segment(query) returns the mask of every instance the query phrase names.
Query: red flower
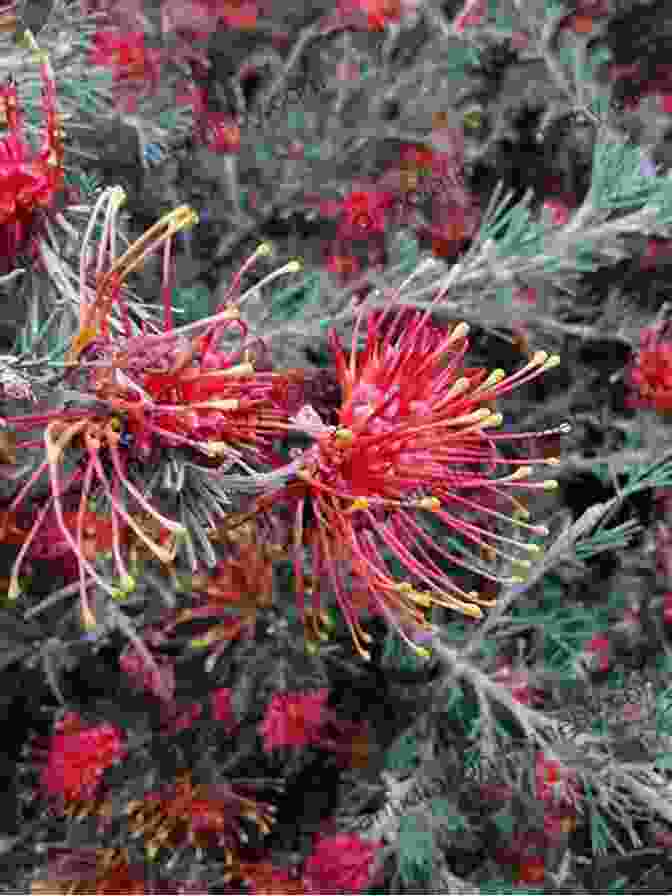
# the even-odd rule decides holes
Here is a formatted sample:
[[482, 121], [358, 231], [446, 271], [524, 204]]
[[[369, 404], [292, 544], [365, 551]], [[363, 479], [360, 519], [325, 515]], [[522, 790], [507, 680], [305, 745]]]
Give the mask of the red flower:
[[338, 230], [338, 239], [345, 240], [375, 234], [383, 234], [386, 228], [389, 210], [393, 203], [394, 198], [391, 193], [373, 188], [352, 191], [341, 203], [342, 216]]
[[278, 693], [273, 696], [267, 707], [265, 716], [259, 727], [260, 732], [264, 738], [264, 748], [266, 752], [285, 747], [304, 747], [319, 740], [319, 730], [323, 722], [328, 690], [322, 689], [312, 693]]
[[454, 31], [458, 34], [462, 34], [467, 27], [474, 27], [483, 24], [488, 15], [488, 5], [487, 0], [466, 0], [462, 9], [453, 21], [452, 26]]
[[11, 79], [0, 85], [0, 124], [5, 124], [10, 133], [0, 141], [0, 273], [6, 273], [16, 265], [17, 254], [23, 250], [34, 231], [39, 210], [51, 208], [58, 193], [62, 190], [64, 177], [62, 132], [59, 114], [57, 110], [54, 78], [50, 64], [44, 55], [40, 67], [43, 86], [43, 105], [46, 127], [41, 149], [36, 154], [24, 136], [24, 118], [18, 98], [16, 83]]
[[212, 707], [212, 716], [216, 721], [225, 723], [228, 727], [233, 728], [236, 724], [231, 702], [232, 696], [232, 689], [224, 687], [215, 690], [211, 692], [210, 696]]
[[204, 125], [205, 144], [211, 151], [220, 154], [234, 154], [239, 152], [241, 135], [240, 128], [234, 118], [223, 113], [207, 112]]
[[355, 894], [360, 893], [365, 889], [370, 879], [374, 860], [381, 843], [364, 840], [356, 834], [338, 834], [334, 836], [319, 839], [304, 865], [303, 878], [307, 891], [314, 894], [331, 893]]
[[558, 760], [548, 758], [540, 751], [536, 754], [535, 769], [536, 797], [544, 802], [558, 807], [562, 805], [571, 806], [575, 805], [579, 790], [576, 774], [570, 769], [565, 768]]
[[630, 369], [630, 383], [637, 389], [639, 397], [630, 402], [636, 406], [654, 408], [660, 415], [672, 412], [672, 332], [669, 327], [653, 327], [642, 330], [640, 336], [640, 350]]
[[[343, 397], [336, 428], [323, 425], [315, 413], [301, 416], [315, 441], [295, 482], [284, 488], [284, 496], [295, 501], [295, 578], [301, 615], [304, 608], [304, 536], [311, 550], [316, 588], [313, 596], [314, 618], [319, 618], [319, 585], [327, 576], [360, 655], [369, 656], [361, 643], [371, 640], [358, 623], [361, 613], [349, 594], [353, 587], [366, 589], [379, 612], [407, 643], [432, 633], [424, 612], [435, 603], [473, 617], [481, 617], [481, 606], [493, 606], [494, 600], [463, 589], [435, 563], [432, 552], [481, 576], [488, 588], [504, 580], [488, 564], [502, 557], [524, 567], [531, 561], [514, 556], [515, 551], [538, 552], [538, 548], [499, 533], [499, 523], [518, 524], [501, 509], [512, 508], [519, 520], [526, 512], [521, 502], [509, 496], [509, 489], [540, 490], [555, 488], [557, 483], [531, 482], [531, 466], [520, 466], [512, 475], [494, 476], [495, 467], [529, 463], [500, 456], [496, 442], [528, 438], [534, 434], [492, 435], [489, 431], [503, 420], [491, 407], [496, 399], [555, 366], [559, 359], [538, 351], [520, 371], [507, 377], [504, 372], [465, 367], [467, 325], [461, 324], [447, 332], [429, 323], [426, 315], [404, 309], [369, 316], [365, 349], [358, 350], [359, 335], [366, 319], [362, 316], [355, 325], [349, 359], [335, 333], [329, 337]], [[452, 551], [438, 544], [428, 528], [428, 519], [462, 541], [465, 550]], [[388, 565], [393, 555], [410, 577], [400, 583]], [[312, 509], [312, 525], [303, 529], [307, 503]], [[527, 530], [543, 534], [548, 530], [522, 523]], [[354, 579], [346, 584], [344, 574], [349, 568]], [[557, 463], [553, 458], [530, 463]], [[272, 503], [282, 492], [268, 496]], [[514, 555], [504, 548], [513, 545]]]
[[42, 787], [49, 796], [60, 798], [67, 802], [94, 798], [105, 770], [125, 755], [121, 732], [114, 726], [107, 723], [86, 727], [77, 713], [68, 713], [56, 726], [56, 732], [52, 737], [47, 762], [41, 777]]
[[672, 592], [669, 591], [665, 593], [663, 600], [663, 618], [664, 622], [668, 625], [672, 625]]
[[388, 25], [402, 21], [404, 17], [414, 12], [417, 7], [417, 0], [338, 0], [336, 11], [333, 17], [325, 19], [324, 27], [348, 27], [365, 29], [371, 31], [383, 31]]
[[144, 31], [125, 31], [118, 29], [105, 29], [96, 32], [90, 58], [92, 64], [111, 68], [119, 91], [119, 100], [129, 112], [135, 108], [138, 93], [146, 93], [148, 86], [152, 91], [158, 88], [161, 78], [161, 49], [146, 47]]

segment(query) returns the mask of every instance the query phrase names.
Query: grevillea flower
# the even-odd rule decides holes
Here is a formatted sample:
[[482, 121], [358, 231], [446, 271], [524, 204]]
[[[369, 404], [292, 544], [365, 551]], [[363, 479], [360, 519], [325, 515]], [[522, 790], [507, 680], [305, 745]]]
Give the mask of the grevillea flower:
[[662, 415], [672, 411], [672, 328], [664, 326], [644, 329], [640, 335], [640, 349], [630, 369], [629, 376], [631, 385], [636, 388], [638, 395], [631, 400], [633, 405], [652, 408]]
[[266, 752], [285, 747], [304, 747], [319, 740], [319, 730], [323, 724], [325, 708], [328, 692], [325, 688], [312, 693], [278, 693], [274, 694], [266, 709], [265, 717], [259, 727], [260, 732], [264, 738], [264, 748]]
[[[264, 244], [240, 270], [216, 315], [178, 329], [173, 326], [171, 263], [171, 242], [177, 232], [194, 224], [197, 216], [187, 207], [181, 207], [163, 217], [119, 257], [115, 258], [115, 223], [124, 192], [114, 188], [100, 195], [83, 239], [79, 289], [79, 328], [67, 354], [66, 383], [82, 396], [80, 405], [6, 419], [20, 433], [42, 428], [45, 458], [16, 494], [7, 512], [13, 514], [45, 473], [49, 479], [51, 496], [39, 513], [14, 567], [10, 594], [18, 594], [18, 575], [23, 561], [47, 514], [54, 511], [60, 532], [79, 562], [82, 621], [88, 629], [97, 624], [87, 600], [87, 587], [94, 582], [111, 597], [123, 596], [135, 588], [128, 568], [121, 534], [130, 531], [165, 566], [175, 559], [177, 537], [186, 533], [184, 525], [161, 514], [145, 493], [146, 484], [133, 482], [133, 461], [145, 462], [178, 445], [191, 450], [206, 470], [224, 461], [275, 460], [274, 442], [287, 429], [287, 415], [277, 396], [284, 375], [255, 370], [255, 353], [262, 351], [248, 337], [238, 307], [247, 294], [238, 295], [240, 279], [259, 255], [269, 254]], [[161, 247], [163, 251], [163, 332], [151, 333], [130, 316], [123, 288], [126, 277]], [[119, 578], [118, 586], [104, 580], [85, 553], [84, 526], [89, 500], [101, 496], [109, 503], [112, 529], [112, 555]], [[95, 289], [90, 288], [87, 264], [92, 231], [103, 208], [105, 212], [101, 238], [96, 254]], [[71, 530], [65, 517], [64, 495], [78, 501], [76, 535]], [[219, 350], [219, 339], [232, 331], [241, 335], [240, 348], [225, 352]], [[298, 266], [289, 264], [261, 280], [265, 283]], [[66, 479], [61, 474], [68, 458], [75, 462]], [[28, 439], [18, 447], [35, 445]], [[158, 532], [142, 520], [143, 514]]]
[[68, 802], [95, 798], [105, 770], [126, 755], [121, 732], [113, 725], [106, 723], [86, 727], [77, 713], [68, 713], [56, 726], [56, 731], [52, 736], [48, 755], [41, 779], [42, 787], [47, 795]]
[[16, 84], [12, 79], [0, 85], [0, 125], [6, 126], [10, 133], [0, 141], [0, 273], [6, 273], [16, 265], [18, 253], [24, 249], [29, 238], [34, 235], [38, 211], [51, 208], [58, 193], [62, 190], [64, 177], [63, 160], [63, 134], [57, 106], [53, 72], [47, 56], [41, 52], [28, 32], [33, 48], [38, 54], [43, 85], [43, 107], [46, 123], [41, 149], [36, 153], [24, 137], [24, 118], [18, 97]]
[[[492, 406], [497, 399], [559, 364], [559, 358], [540, 350], [515, 374], [463, 366], [468, 347], [466, 323], [445, 331], [429, 323], [428, 316], [401, 307], [397, 312], [378, 313], [357, 319], [348, 358], [335, 332], [329, 338], [342, 394], [337, 427], [324, 425], [312, 408], [296, 416], [297, 424], [315, 438], [315, 444], [306, 451], [294, 481], [258, 504], [260, 508], [283, 497], [294, 502], [294, 567], [300, 614], [304, 612], [304, 547], [309, 546], [316, 586], [312, 603], [319, 619], [319, 587], [328, 580], [360, 655], [369, 656], [363, 645], [371, 640], [358, 623], [361, 612], [349, 595], [353, 587], [368, 591], [373, 606], [409, 645], [433, 633], [424, 613], [434, 604], [477, 618], [495, 601], [473, 589], [466, 590], [440, 564], [448, 561], [455, 571], [463, 570], [491, 591], [494, 584], [522, 582], [518, 573], [531, 565], [526, 555], [539, 553], [540, 547], [521, 540], [520, 531], [546, 535], [547, 527], [528, 524], [526, 506], [510, 493], [519, 489], [524, 493], [557, 488], [555, 480], [534, 482], [532, 464], [556, 464], [558, 459], [515, 459], [499, 454], [499, 443], [512, 445], [540, 434], [491, 433], [504, 419]], [[400, 581], [388, 564], [392, 556], [409, 577]], [[362, 325], [368, 326], [365, 347], [358, 349]], [[452, 541], [443, 541], [435, 534], [442, 530]], [[501, 534], [505, 527], [513, 529], [513, 534]]]
[[263, 835], [269, 833], [273, 820], [274, 807], [241, 795], [228, 785], [209, 786], [194, 783], [188, 771], [160, 791], [146, 794], [143, 800], [130, 802], [127, 809], [131, 830], [143, 837], [147, 854], [153, 859], [161, 848], [174, 849], [186, 844], [196, 847], [222, 847], [232, 859], [231, 850], [237, 849], [241, 842], [241, 817], [253, 821]]
[[316, 894], [335, 892], [346, 894], [360, 894], [366, 887], [370, 880], [376, 855], [382, 844], [378, 842], [364, 840], [356, 834], [338, 834], [333, 836], [318, 839], [313, 851], [304, 864], [303, 879], [308, 892]]

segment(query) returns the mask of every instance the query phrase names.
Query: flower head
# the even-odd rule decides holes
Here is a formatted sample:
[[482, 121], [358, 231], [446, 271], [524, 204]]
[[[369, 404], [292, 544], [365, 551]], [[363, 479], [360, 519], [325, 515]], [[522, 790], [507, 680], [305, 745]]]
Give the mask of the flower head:
[[224, 848], [231, 858], [230, 850], [238, 847], [241, 841], [241, 817], [254, 821], [262, 834], [268, 833], [273, 822], [274, 807], [243, 796], [227, 785], [210, 786], [194, 783], [188, 771], [159, 791], [147, 794], [143, 800], [130, 803], [127, 809], [131, 830], [143, 836], [148, 855], [153, 859], [162, 847], [175, 849], [184, 844], [200, 847], [217, 846]]
[[[315, 579], [328, 578], [359, 653], [368, 656], [362, 644], [371, 640], [358, 623], [361, 612], [349, 595], [353, 587], [367, 590], [376, 609], [408, 644], [432, 633], [424, 614], [434, 603], [479, 618], [482, 606], [493, 606], [493, 597], [461, 585], [455, 574], [461, 570], [487, 590], [500, 583], [516, 583], [540, 547], [522, 540], [519, 533], [547, 534], [545, 527], [528, 524], [526, 507], [510, 493], [519, 489], [525, 493], [556, 488], [555, 481], [532, 481], [532, 464], [557, 464], [556, 458], [517, 460], [500, 455], [497, 444], [527, 439], [536, 434], [491, 433], [503, 420], [492, 404], [500, 397], [557, 365], [559, 358], [538, 351], [524, 367], [513, 374], [464, 366], [468, 327], [462, 323], [447, 332], [429, 323], [427, 316], [405, 310], [359, 317], [348, 358], [335, 334], [330, 339], [342, 395], [337, 426], [306, 422], [305, 427], [315, 439], [294, 482], [285, 487], [285, 495], [296, 502], [294, 535], [296, 584], [302, 614], [304, 589], [303, 550], [310, 547]], [[400, 582], [389, 567], [391, 556], [409, 577]], [[367, 332], [364, 350], [358, 348], [360, 331], [366, 320]], [[305, 521], [309, 504], [313, 523]], [[447, 538], [442, 542], [435, 533], [442, 530]], [[501, 533], [505, 527], [513, 529], [513, 536]]]
[[42, 786], [47, 795], [61, 799], [67, 802], [91, 799], [95, 797], [106, 769], [125, 755], [121, 732], [113, 725], [106, 723], [93, 726], [85, 726], [77, 713], [69, 713], [56, 725], [56, 731], [52, 737], [47, 761], [42, 773]]
[[[43, 107], [46, 123], [41, 149], [36, 153], [25, 139], [23, 114], [18, 96], [16, 84], [12, 79], [0, 85], [0, 124], [6, 126], [9, 132], [0, 142], [0, 273], [9, 272], [16, 262], [17, 254], [25, 247], [35, 228], [39, 210], [50, 208], [63, 186], [64, 175], [63, 160], [63, 134], [57, 106], [53, 71], [46, 55], [40, 52], [40, 66], [43, 85]], [[30, 35], [34, 49], [39, 49]]]
[[318, 734], [324, 720], [325, 705], [328, 694], [326, 688], [312, 693], [275, 693], [267, 707], [264, 719], [259, 729], [264, 738], [264, 748], [266, 752], [285, 747], [303, 747], [320, 740]]
[[319, 838], [304, 866], [303, 880], [308, 892], [317, 894], [331, 892], [350, 894], [360, 893], [366, 888], [372, 873], [372, 866], [381, 843], [365, 840], [356, 834], [338, 834], [330, 837]]

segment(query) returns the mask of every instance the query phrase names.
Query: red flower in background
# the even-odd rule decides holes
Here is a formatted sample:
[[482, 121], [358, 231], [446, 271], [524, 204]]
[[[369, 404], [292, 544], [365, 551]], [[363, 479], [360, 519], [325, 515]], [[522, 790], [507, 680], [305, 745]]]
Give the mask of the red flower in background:
[[132, 111], [136, 108], [138, 96], [159, 87], [161, 79], [161, 65], [162, 51], [158, 48], [151, 48], [146, 45], [144, 31], [126, 31], [115, 29], [101, 29], [96, 32], [90, 56], [90, 62], [95, 65], [111, 68], [118, 91], [118, 102], [128, 111]]
[[631, 366], [629, 373], [630, 384], [637, 390], [637, 396], [631, 399], [631, 403], [635, 406], [652, 408], [662, 415], [672, 411], [672, 327], [661, 326], [642, 329], [640, 336], [640, 350]]
[[319, 730], [323, 724], [325, 708], [328, 692], [325, 688], [312, 693], [278, 693], [273, 696], [267, 707], [265, 716], [259, 727], [260, 732], [264, 738], [264, 749], [267, 753], [277, 748], [290, 747], [303, 747], [319, 741]]
[[42, 787], [47, 795], [69, 802], [94, 798], [106, 769], [125, 756], [121, 732], [113, 725], [106, 723], [93, 726], [84, 725], [79, 715], [73, 712], [66, 715], [56, 726], [56, 730], [51, 740], [48, 756], [41, 778]]
[[43, 85], [43, 107], [46, 125], [41, 149], [36, 153], [24, 137], [24, 118], [18, 98], [16, 83], [10, 79], [0, 86], [0, 125], [6, 126], [10, 133], [0, 141], [0, 273], [6, 273], [15, 266], [18, 253], [24, 249], [30, 236], [34, 234], [37, 213], [52, 206], [57, 195], [62, 190], [64, 181], [62, 131], [57, 107], [54, 79], [50, 64], [44, 55], [40, 66]]
[[331, 893], [354, 894], [361, 893], [367, 886], [371, 877], [375, 857], [382, 843], [365, 840], [356, 834], [336, 834], [338, 835], [318, 839], [313, 851], [304, 864], [303, 880], [308, 892], [315, 894]]
[[373, 187], [356, 190], [347, 195], [341, 204], [341, 218], [339, 225], [337, 239], [344, 240], [384, 233], [388, 222], [388, 214], [394, 200], [393, 194]]

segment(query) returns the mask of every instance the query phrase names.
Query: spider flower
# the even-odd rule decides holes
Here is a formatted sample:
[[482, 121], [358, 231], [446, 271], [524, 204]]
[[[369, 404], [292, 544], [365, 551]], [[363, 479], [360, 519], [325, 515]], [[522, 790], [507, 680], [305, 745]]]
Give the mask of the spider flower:
[[28, 31], [31, 48], [37, 53], [43, 85], [42, 93], [45, 127], [41, 148], [36, 152], [24, 137], [24, 117], [18, 96], [16, 83], [10, 79], [0, 86], [0, 122], [9, 132], [0, 142], [0, 273], [6, 273], [16, 266], [17, 257], [34, 233], [40, 210], [50, 208], [63, 186], [63, 134], [56, 102], [54, 76], [47, 55], [41, 52]]
[[273, 820], [274, 807], [243, 796], [227, 785], [210, 786], [193, 783], [189, 772], [179, 775], [176, 781], [159, 791], [147, 794], [142, 801], [133, 801], [126, 807], [132, 832], [143, 836], [147, 853], [153, 859], [162, 848], [174, 849], [186, 843], [201, 848], [217, 846], [225, 850], [230, 863], [233, 858], [233, 853], [244, 840], [241, 819], [252, 821], [263, 835], [269, 833]]
[[[433, 631], [424, 614], [435, 604], [478, 619], [484, 607], [495, 605], [491, 592], [501, 584], [517, 583], [539, 547], [520, 538], [520, 531], [546, 536], [546, 526], [527, 524], [528, 510], [512, 493], [515, 489], [527, 494], [557, 487], [555, 480], [532, 481], [532, 464], [557, 464], [557, 458], [513, 460], [497, 451], [499, 443], [514, 445], [539, 434], [491, 433], [504, 419], [493, 408], [494, 401], [560, 363], [558, 357], [539, 351], [519, 371], [507, 376], [504, 371], [465, 367], [468, 326], [460, 324], [447, 333], [430, 323], [427, 316], [401, 308], [392, 319], [392, 311], [369, 316], [365, 348], [357, 350], [364, 315], [355, 324], [349, 358], [335, 333], [329, 337], [342, 396], [337, 427], [327, 426], [307, 407], [295, 419], [316, 441], [305, 453], [295, 480], [259, 502], [259, 507], [283, 498], [294, 503], [294, 566], [299, 612], [305, 616], [304, 548], [310, 548], [312, 580], [317, 582], [311, 618], [319, 618], [319, 584], [328, 579], [360, 656], [370, 657], [364, 645], [372, 640], [359, 623], [364, 601], [354, 601], [350, 591], [368, 592], [371, 606], [419, 653], [427, 652], [413, 642], [430, 639]], [[460, 587], [455, 572], [475, 577], [482, 591]], [[389, 560], [404, 569], [408, 577], [399, 582]]]
[[[257, 256], [268, 253], [263, 246], [242, 268], [233, 283], [224, 308], [214, 316], [175, 330], [172, 319], [170, 254], [172, 238], [180, 230], [195, 223], [195, 213], [183, 206], [163, 217], [119, 257], [115, 257], [115, 221], [124, 193], [117, 188], [101, 195], [83, 238], [78, 299], [79, 328], [66, 355], [66, 385], [81, 399], [70, 407], [8, 419], [19, 434], [42, 427], [45, 457], [7, 508], [11, 518], [43, 475], [49, 476], [50, 500], [40, 512], [15, 564], [10, 593], [18, 594], [18, 574], [25, 555], [52, 507], [62, 536], [78, 560], [83, 625], [90, 629], [97, 623], [86, 598], [88, 585], [94, 582], [114, 599], [135, 587], [124, 557], [122, 536], [132, 533], [162, 564], [170, 564], [176, 555], [176, 538], [185, 532], [183, 525], [163, 515], [148, 498], [140, 482], [133, 481], [135, 465], [178, 445], [192, 451], [209, 467], [220, 458], [238, 461], [244, 450], [255, 458], [273, 458], [273, 442], [286, 426], [286, 413], [275, 397], [283, 376], [255, 370], [252, 348], [236, 305], [246, 297], [236, 295], [240, 278]], [[132, 319], [122, 290], [126, 279], [151, 253], [164, 248], [163, 332], [152, 334]], [[110, 507], [112, 551], [122, 590], [102, 578], [84, 551], [84, 529], [87, 503], [100, 495]], [[95, 288], [90, 288], [89, 245], [98, 214], [105, 209], [95, 268]], [[241, 346], [231, 352], [220, 352], [217, 340], [232, 327], [241, 333]], [[74, 535], [65, 517], [64, 495], [79, 499]], [[265, 278], [264, 283], [295, 267], [288, 265]], [[155, 534], [142, 520], [141, 513], [160, 531]], [[205, 331], [190, 340], [184, 337], [201, 327]], [[125, 495], [136, 506], [130, 514]], [[75, 464], [64, 480], [63, 468]], [[34, 446], [29, 439], [21, 445]]]

